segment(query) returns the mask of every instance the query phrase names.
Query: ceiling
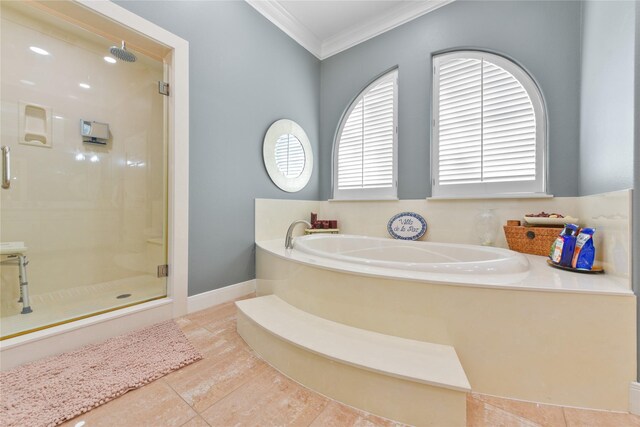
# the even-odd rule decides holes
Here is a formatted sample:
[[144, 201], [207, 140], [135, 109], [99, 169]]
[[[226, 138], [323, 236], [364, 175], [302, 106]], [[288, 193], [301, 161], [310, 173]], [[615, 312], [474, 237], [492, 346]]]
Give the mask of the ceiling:
[[323, 59], [340, 52], [449, 3], [454, 0], [245, 0], [268, 19], [317, 57]]

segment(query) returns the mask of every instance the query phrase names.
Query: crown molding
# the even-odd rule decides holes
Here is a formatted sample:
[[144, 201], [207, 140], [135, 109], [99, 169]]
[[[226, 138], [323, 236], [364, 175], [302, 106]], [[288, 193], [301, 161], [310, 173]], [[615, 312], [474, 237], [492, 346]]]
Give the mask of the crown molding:
[[244, 0], [250, 5], [299, 44], [321, 60], [321, 48], [322, 44], [319, 38], [313, 33], [296, 18], [292, 15], [277, 1], [253, 0]]
[[321, 40], [296, 18], [292, 15], [276, 0], [244, 0], [275, 25], [315, 56], [322, 60], [372, 38], [450, 3], [456, 0], [425, 0], [420, 2], [410, 3], [403, 7], [395, 10], [382, 17], [368, 21], [363, 24], [340, 33], [325, 40]]
[[456, 0], [425, 0], [425, 1], [407, 4], [406, 6], [395, 10], [382, 17], [366, 22], [361, 25], [335, 35], [323, 41], [321, 45], [320, 55], [320, 59], [324, 59], [336, 54], [410, 21], [455, 1]]

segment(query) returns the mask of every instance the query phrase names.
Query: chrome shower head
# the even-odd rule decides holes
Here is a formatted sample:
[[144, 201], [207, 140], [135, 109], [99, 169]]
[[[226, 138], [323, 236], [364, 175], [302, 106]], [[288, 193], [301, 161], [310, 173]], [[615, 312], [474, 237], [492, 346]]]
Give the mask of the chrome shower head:
[[129, 52], [126, 48], [125, 42], [123, 39], [121, 47], [115, 46], [110, 47], [110, 53], [117, 58], [123, 61], [130, 62], [135, 62], [137, 58], [133, 53]]

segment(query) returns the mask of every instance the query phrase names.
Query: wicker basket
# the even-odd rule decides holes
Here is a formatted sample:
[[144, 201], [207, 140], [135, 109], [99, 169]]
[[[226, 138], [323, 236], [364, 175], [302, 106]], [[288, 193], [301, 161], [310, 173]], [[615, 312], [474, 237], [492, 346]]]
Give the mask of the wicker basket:
[[504, 230], [509, 249], [520, 252], [534, 255], [549, 256], [551, 247], [563, 228], [561, 227], [539, 227], [515, 226], [505, 225]]

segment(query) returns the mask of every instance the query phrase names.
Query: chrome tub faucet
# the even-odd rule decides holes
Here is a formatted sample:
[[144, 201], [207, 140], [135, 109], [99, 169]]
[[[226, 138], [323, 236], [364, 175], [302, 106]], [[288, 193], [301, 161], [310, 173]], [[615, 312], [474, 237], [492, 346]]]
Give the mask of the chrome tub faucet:
[[293, 222], [292, 222], [287, 231], [285, 238], [285, 248], [288, 249], [293, 249], [293, 243], [292, 234], [294, 229], [297, 224], [304, 224], [308, 227], [306, 228], [311, 228], [312, 226], [308, 221], [304, 220], [297, 220]]

